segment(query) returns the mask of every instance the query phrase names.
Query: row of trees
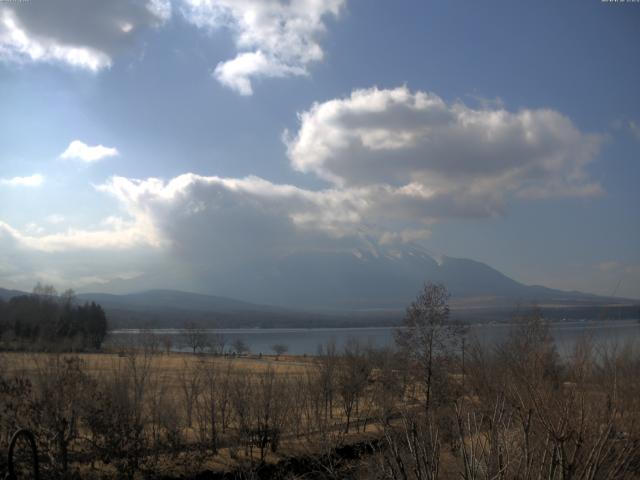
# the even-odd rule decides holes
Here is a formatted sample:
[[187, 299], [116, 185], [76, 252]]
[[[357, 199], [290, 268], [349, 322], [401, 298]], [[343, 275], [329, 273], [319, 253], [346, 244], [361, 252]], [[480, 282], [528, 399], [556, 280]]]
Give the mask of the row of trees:
[[250, 370], [238, 365], [238, 360], [207, 356], [187, 356], [179, 368], [170, 370], [163, 367], [163, 357], [147, 353], [142, 349], [131, 350], [126, 356], [112, 357], [113, 363], [97, 372], [80, 358], [62, 355], [32, 358], [36, 365], [32, 374], [15, 376], [7, 374], [0, 376], [0, 462], [4, 457], [9, 437], [18, 426], [27, 427], [35, 432], [46, 461], [43, 465], [52, 477], [69, 475], [82, 458], [110, 465], [112, 477], [131, 478], [138, 472], [158, 474], [158, 465], [168, 463], [181, 473], [196, 472], [207, 459], [214, 458], [222, 448], [241, 465], [258, 465], [271, 453], [278, 452], [283, 443], [295, 443], [309, 449], [336, 447], [347, 434], [367, 429], [382, 416], [389, 415], [403, 394], [404, 385], [389, 370], [379, 382], [372, 384], [369, 378], [378, 362], [392, 364], [391, 353], [366, 349], [352, 341], [342, 356], [330, 345], [315, 362], [295, 372], [282, 374], [270, 367], [263, 370]]
[[[372, 478], [408, 479], [462, 478], [466, 480], [523, 479], [630, 479], [640, 477], [640, 353], [637, 345], [600, 345], [588, 335], [576, 343], [573, 353], [563, 358], [559, 356], [548, 326], [537, 309], [515, 319], [518, 324], [503, 343], [490, 348], [476, 341], [466, 343], [461, 326], [448, 321], [448, 294], [442, 285], [426, 285], [418, 299], [409, 307], [405, 321], [406, 330], [398, 332], [398, 344], [412, 359], [416, 384], [422, 384], [422, 412], [401, 410], [399, 425], [385, 429], [385, 440], [374, 463], [377, 473]], [[446, 452], [453, 455], [454, 462], [442, 461]]]
[[[170, 352], [176, 347], [185, 349], [194, 354], [207, 354], [216, 355], [233, 354], [242, 356], [251, 353], [251, 348], [243, 338], [239, 337], [229, 343], [222, 332], [204, 328], [194, 322], [186, 322], [183, 327], [181, 332], [175, 339], [173, 334], [157, 333], [150, 329], [146, 329], [120, 342], [112, 338], [111, 345], [118, 347], [140, 347], [152, 353]], [[288, 345], [281, 343], [276, 343], [270, 346], [270, 350], [278, 357], [285, 354], [289, 351]], [[177, 340], [177, 346], [173, 343]]]
[[72, 349], [76, 350], [99, 349], [107, 333], [107, 318], [101, 306], [95, 303], [78, 304], [74, 292], [70, 289], [59, 295], [53, 287], [38, 284], [34, 289], [32, 294], [13, 297], [7, 302], [0, 300], [0, 338], [6, 347], [68, 350]]

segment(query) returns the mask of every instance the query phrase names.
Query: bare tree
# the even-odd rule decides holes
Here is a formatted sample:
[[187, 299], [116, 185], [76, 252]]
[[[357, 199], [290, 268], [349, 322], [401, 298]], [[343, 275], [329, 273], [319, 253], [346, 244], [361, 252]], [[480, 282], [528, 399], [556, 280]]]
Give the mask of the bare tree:
[[147, 405], [147, 418], [149, 422], [148, 432], [152, 445], [154, 460], [157, 463], [159, 459], [159, 455], [165, 439], [171, 436], [167, 431], [167, 416], [175, 417], [175, 408], [172, 404], [173, 399], [168, 390], [170, 384], [169, 377], [166, 372], [162, 373], [159, 372], [151, 376], [148, 386]]
[[277, 451], [281, 436], [287, 423], [287, 419], [291, 404], [290, 397], [281, 393], [290, 390], [289, 381], [269, 367], [266, 371], [252, 373], [240, 372], [232, 378], [230, 398], [237, 435], [236, 440], [237, 444], [243, 446], [247, 457], [253, 462], [254, 449], [258, 450], [260, 462], [264, 461], [268, 448], [273, 452]]
[[150, 328], [145, 328], [140, 331], [138, 338], [139, 344], [144, 351], [152, 355], [158, 353], [160, 349], [160, 337]]
[[250, 352], [250, 348], [246, 342], [242, 338], [238, 338], [232, 342], [231, 346], [234, 352], [239, 355], [242, 355], [246, 353]]
[[120, 478], [132, 479], [141, 468], [147, 448], [149, 436], [146, 428], [147, 422], [145, 411], [146, 396], [151, 374], [151, 355], [140, 355], [132, 351], [123, 361], [118, 360], [106, 374], [98, 378], [96, 384], [88, 393], [90, 398], [83, 406], [83, 421], [86, 441], [90, 446], [94, 458], [114, 465]]
[[38, 282], [36, 286], [33, 289], [32, 294], [35, 296], [49, 298], [53, 298], [57, 297], [57, 290], [51, 285], [42, 284], [41, 282]]
[[441, 441], [437, 426], [426, 417], [418, 417], [406, 411], [401, 413], [399, 426], [395, 428], [388, 425], [383, 429], [384, 437], [381, 450], [379, 470], [382, 474], [379, 478], [398, 480], [436, 480], [440, 474], [440, 467]]
[[161, 341], [163, 348], [165, 354], [169, 355], [171, 351], [173, 346], [173, 342], [172, 335], [170, 334], [163, 334], [161, 337]]
[[36, 384], [37, 390], [33, 405], [35, 417], [35, 423], [40, 440], [44, 445], [53, 465], [60, 473], [64, 474], [68, 471], [70, 446], [77, 437], [79, 430], [80, 407], [88, 379], [84, 372], [84, 364], [79, 357], [63, 357], [59, 355], [47, 358], [41, 363], [36, 356], [34, 359], [37, 369], [36, 376]]
[[193, 322], [186, 322], [182, 334], [183, 340], [186, 346], [191, 349], [194, 354], [203, 351], [209, 344], [209, 340], [206, 331]]
[[514, 319], [516, 326], [511, 331], [507, 340], [499, 347], [499, 358], [501, 362], [519, 382], [528, 382], [534, 386], [539, 383], [548, 380], [557, 384], [560, 373], [560, 361], [554, 341], [549, 330], [549, 323], [545, 321], [539, 308], [534, 306], [531, 311], [516, 315]]
[[200, 361], [196, 367], [198, 371], [197, 375], [201, 380], [200, 394], [197, 399], [196, 406], [198, 413], [198, 424], [201, 440], [207, 443], [215, 454], [218, 450], [220, 427], [221, 407], [227, 392], [222, 390], [226, 385], [221, 381], [222, 373], [218, 365], [211, 361]]
[[271, 348], [276, 355], [276, 359], [277, 359], [282, 355], [288, 352], [289, 347], [287, 345], [283, 344], [273, 344]]
[[193, 423], [193, 408], [201, 389], [201, 382], [200, 373], [202, 373], [202, 369], [193, 368], [192, 362], [187, 357], [183, 361], [183, 365], [179, 372], [179, 384], [185, 411], [185, 418], [187, 427], [191, 428]]
[[324, 345], [318, 346], [318, 353], [315, 359], [319, 372], [319, 385], [321, 392], [324, 410], [324, 423], [327, 423], [329, 418], [333, 417], [334, 396], [336, 388], [336, 372], [338, 364], [338, 355], [336, 347], [335, 340], [332, 339]]
[[227, 341], [226, 337], [220, 332], [216, 332], [209, 335], [208, 341], [208, 345], [209, 351], [215, 355], [222, 355], [224, 354]]
[[350, 426], [353, 414], [358, 412], [360, 399], [363, 394], [366, 387], [370, 372], [370, 364], [363, 351], [360, 345], [355, 339], [350, 338], [345, 346], [344, 353], [338, 369], [337, 381], [344, 414], [346, 419], [345, 426], [345, 433], [349, 433]]
[[444, 286], [440, 284], [426, 283], [417, 297], [408, 308], [401, 328], [395, 330], [395, 339], [397, 344], [407, 355], [410, 360], [417, 368], [417, 379], [423, 386], [425, 411], [428, 412], [432, 401], [434, 383], [446, 380], [444, 369], [447, 359], [451, 356], [464, 333], [464, 326], [450, 320], [450, 311], [448, 301], [450, 295]]
[[[505, 342], [494, 350], [477, 345], [472, 349], [470, 375], [472, 401], [459, 401], [456, 411], [459, 433], [459, 443], [463, 461], [462, 478], [467, 479], [553, 479], [636, 478], [640, 437], [638, 429], [638, 374], [640, 367], [637, 354], [607, 349], [596, 355], [591, 341], [587, 339], [578, 342], [572, 355], [561, 362], [556, 352], [549, 331], [538, 310], [534, 309], [532, 314], [522, 317]], [[630, 396], [621, 393], [629, 387]]]
[[389, 348], [377, 350], [374, 361], [374, 365], [372, 390], [373, 400], [378, 412], [376, 416], [383, 425], [387, 425], [399, 406], [403, 402], [408, 382], [408, 374], [406, 366], [402, 363], [402, 358]]

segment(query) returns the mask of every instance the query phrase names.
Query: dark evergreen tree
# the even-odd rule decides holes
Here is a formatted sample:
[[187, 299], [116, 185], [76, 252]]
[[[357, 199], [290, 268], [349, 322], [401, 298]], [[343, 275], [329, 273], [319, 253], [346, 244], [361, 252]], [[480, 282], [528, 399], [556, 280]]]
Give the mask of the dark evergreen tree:
[[71, 290], [65, 291], [62, 295], [58, 295], [53, 287], [45, 286], [38, 284], [31, 295], [25, 295], [14, 297], [7, 302], [0, 302], [0, 338], [7, 337], [23, 343], [31, 343], [38, 342], [41, 346], [63, 347], [67, 344], [66, 340], [73, 340], [73, 344], [79, 348], [99, 349], [106, 336], [108, 327], [106, 315], [102, 307], [94, 302], [77, 305], [75, 295]]

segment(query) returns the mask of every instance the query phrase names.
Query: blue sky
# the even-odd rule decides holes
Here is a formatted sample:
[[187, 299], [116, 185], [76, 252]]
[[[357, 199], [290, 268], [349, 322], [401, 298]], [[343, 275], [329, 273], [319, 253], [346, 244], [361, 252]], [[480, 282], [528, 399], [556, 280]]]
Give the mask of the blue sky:
[[106, 290], [125, 278], [130, 288], [153, 286], [194, 288], [198, 268], [234, 268], [232, 257], [254, 262], [304, 249], [353, 249], [374, 243], [378, 248], [397, 249], [414, 241], [436, 253], [481, 260], [522, 282], [608, 294], [621, 282], [618, 294], [640, 298], [640, 105], [639, 4], [592, 1], [542, 2], [452, 2], [336, 0], [320, 1], [197, 0], [99, 1], [60, 0], [44, 3], [0, 3], [0, 285], [29, 289], [38, 279], [79, 289]]

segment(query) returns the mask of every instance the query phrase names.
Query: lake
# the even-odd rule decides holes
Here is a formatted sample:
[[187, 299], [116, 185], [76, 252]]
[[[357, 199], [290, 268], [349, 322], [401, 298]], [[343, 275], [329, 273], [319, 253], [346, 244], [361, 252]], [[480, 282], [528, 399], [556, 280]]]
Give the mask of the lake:
[[[220, 334], [224, 337], [227, 347], [235, 340], [242, 338], [254, 354], [262, 353], [271, 354], [273, 344], [283, 344], [287, 346], [290, 354], [303, 355], [313, 355], [317, 353], [319, 345], [334, 341], [340, 350], [349, 338], [356, 338], [362, 343], [380, 347], [393, 345], [393, 327], [362, 327], [358, 328], [271, 329], [217, 329], [205, 330], [211, 334]], [[622, 345], [628, 342], [640, 340], [640, 324], [635, 320], [602, 320], [598, 321], [582, 321], [560, 322], [551, 324], [550, 329], [560, 354], [565, 355], [570, 354], [576, 341], [585, 335], [589, 335], [600, 345], [607, 346]], [[484, 324], [470, 326], [469, 338], [476, 338], [484, 345], [495, 345], [506, 339], [513, 325], [505, 324]], [[133, 345], [138, 344], [143, 330], [129, 329], [111, 331], [106, 343]], [[153, 329], [152, 332], [159, 336], [168, 335], [172, 337], [172, 349], [177, 351], [188, 350], [182, 340], [184, 331], [180, 329]]]

